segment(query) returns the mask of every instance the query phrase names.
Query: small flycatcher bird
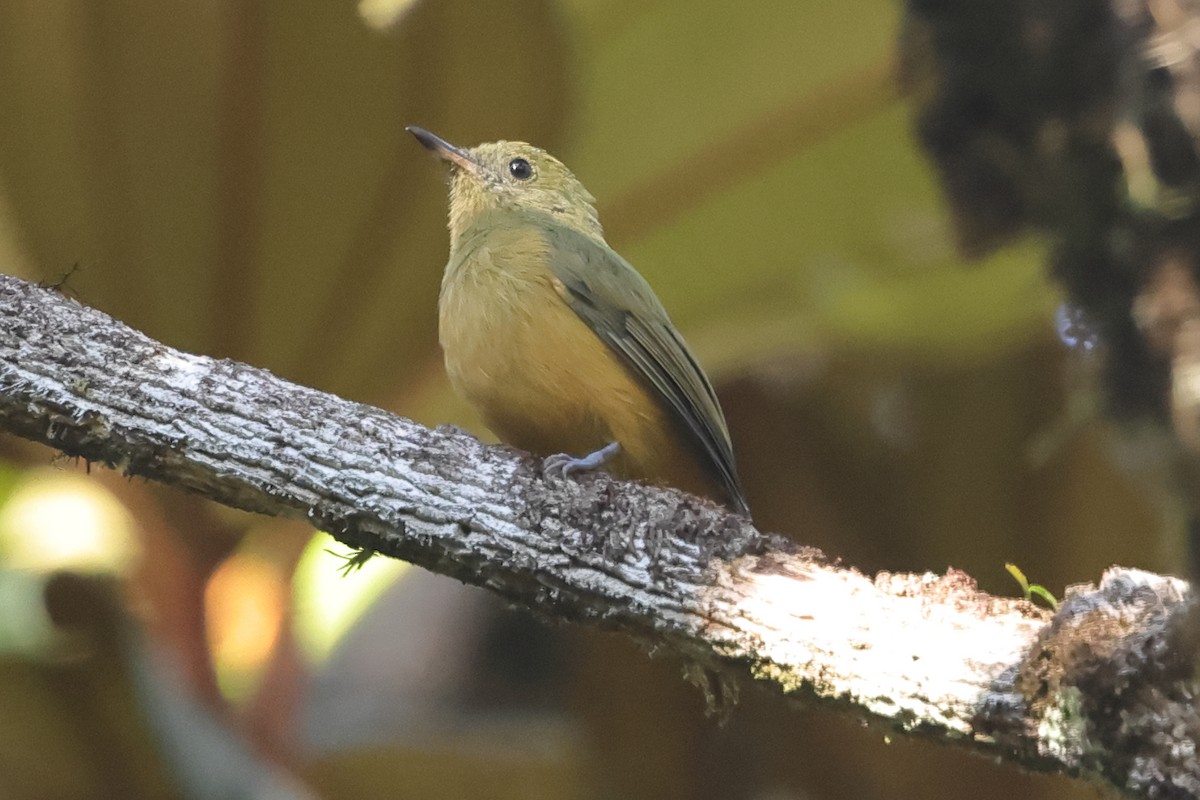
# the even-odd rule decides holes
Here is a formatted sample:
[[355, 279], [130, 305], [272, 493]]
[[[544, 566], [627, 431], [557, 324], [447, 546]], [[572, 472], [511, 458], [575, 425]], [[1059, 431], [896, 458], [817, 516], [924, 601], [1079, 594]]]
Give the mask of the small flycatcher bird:
[[449, 211], [450, 255], [443, 277], [439, 306], [439, 337], [450, 382], [503, 441], [547, 458], [546, 468], [563, 474], [604, 465], [623, 476], [676, 487], [717, 500], [740, 513], [749, 514], [724, 417], [713, 388], [647, 282], [606, 243], [591, 195], [560, 161], [528, 143], [499, 141], [461, 149], [420, 128], [409, 126], [416, 139], [450, 165]]

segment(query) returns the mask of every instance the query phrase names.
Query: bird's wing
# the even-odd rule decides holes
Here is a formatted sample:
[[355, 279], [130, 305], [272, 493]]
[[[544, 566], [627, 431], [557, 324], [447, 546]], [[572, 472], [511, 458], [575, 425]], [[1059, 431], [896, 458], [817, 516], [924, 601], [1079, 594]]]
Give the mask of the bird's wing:
[[727, 426], [712, 385], [677, 332], [649, 284], [617, 252], [572, 229], [554, 225], [548, 232], [549, 260], [554, 275], [565, 287], [569, 304], [579, 317], [624, 361], [655, 388], [707, 456], [737, 511], [749, 513], [745, 498], [737, 473]]

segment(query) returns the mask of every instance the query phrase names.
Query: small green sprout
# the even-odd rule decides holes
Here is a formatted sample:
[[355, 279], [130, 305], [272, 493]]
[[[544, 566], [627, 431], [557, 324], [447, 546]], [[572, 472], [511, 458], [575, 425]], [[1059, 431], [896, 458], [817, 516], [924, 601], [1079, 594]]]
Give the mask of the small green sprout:
[[1032, 601], [1032, 597], [1036, 595], [1053, 610], [1058, 610], [1058, 601], [1050, 591], [1040, 584], [1030, 584], [1022, 570], [1012, 563], [1006, 563], [1005, 567], [1012, 577], [1018, 582], [1022, 589], [1024, 598], [1028, 601]]
[[377, 551], [371, 548], [361, 548], [344, 553], [338, 553], [328, 549], [324, 551], [342, 560], [343, 564], [337, 568], [343, 577], [347, 577], [354, 572], [362, 568], [371, 558], [377, 554]]

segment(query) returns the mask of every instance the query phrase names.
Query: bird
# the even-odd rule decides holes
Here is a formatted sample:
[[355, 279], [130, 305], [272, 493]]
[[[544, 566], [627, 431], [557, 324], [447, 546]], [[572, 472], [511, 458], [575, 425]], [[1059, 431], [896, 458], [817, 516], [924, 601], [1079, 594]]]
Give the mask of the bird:
[[461, 148], [418, 126], [406, 127], [419, 143], [449, 165], [449, 213], [450, 249], [439, 296], [439, 338], [447, 374], [454, 390], [477, 410], [488, 427], [506, 443], [544, 458], [544, 471], [563, 475], [603, 467], [620, 477], [671, 486], [711, 499], [748, 518], [749, 508], [737, 470], [727, 423], [713, 387], [647, 281], [606, 242], [592, 195], [561, 161], [525, 141], [499, 141]]

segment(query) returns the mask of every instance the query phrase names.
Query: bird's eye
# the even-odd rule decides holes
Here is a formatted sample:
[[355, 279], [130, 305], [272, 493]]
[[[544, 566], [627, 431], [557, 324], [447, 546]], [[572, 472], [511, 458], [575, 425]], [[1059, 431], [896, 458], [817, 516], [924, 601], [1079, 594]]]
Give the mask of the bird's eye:
[[513, 159], [509, 163], [508, 168], [510, 173], [515, 179], [523, 181], [528, 180], [533, 176], [533, 169], [530, 163], [526, 159], [518, 157]]

